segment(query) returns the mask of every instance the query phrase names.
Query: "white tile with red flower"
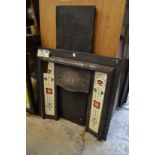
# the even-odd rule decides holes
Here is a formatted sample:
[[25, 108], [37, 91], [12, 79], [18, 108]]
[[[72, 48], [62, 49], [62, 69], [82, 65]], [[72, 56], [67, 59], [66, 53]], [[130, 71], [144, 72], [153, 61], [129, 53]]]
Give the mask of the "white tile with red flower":
[[103, 108], [104, 100], [104, 96], [106, 87], [107, 79], [107, 74], [105, 73], [99, 72], [95, 72], [93, 88], [93, 93], [91, 103], [90, 117], [89, 124], [89, 128], [95, 132], [98, 133], [99, 125], [100, 125], [101, 113], [104, 107]]

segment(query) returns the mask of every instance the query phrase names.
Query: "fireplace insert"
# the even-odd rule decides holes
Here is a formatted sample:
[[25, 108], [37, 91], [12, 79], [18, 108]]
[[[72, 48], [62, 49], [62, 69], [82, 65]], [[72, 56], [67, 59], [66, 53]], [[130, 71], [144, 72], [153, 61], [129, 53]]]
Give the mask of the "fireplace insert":
[[121, 72], [121, 65], [122, 63], [120, 59], [108, 57], [100, 56], [84, 52], [73, 51], [67, 50], [58, 49], [38, 48], [38, 70], [39, 74], [38, 78], [40, 87], [40, 98], [41, 112], [42, 118], [46, 118], [58, 120], [61, 116], [62, 117], [68, 120], [85, 126], [85, 130], [96, 136], [98, 140], [106, 140], [111, 118], [112, 116], [114, 104], [117, 104], [116, 99], [116, 93], [118, 85]]

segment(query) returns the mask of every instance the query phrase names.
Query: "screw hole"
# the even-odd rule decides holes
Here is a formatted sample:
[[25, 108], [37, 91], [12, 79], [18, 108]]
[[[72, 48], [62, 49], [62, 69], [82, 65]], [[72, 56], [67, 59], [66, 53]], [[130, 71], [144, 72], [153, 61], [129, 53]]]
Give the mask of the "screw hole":
[[73, 53], [72, 56], [75, 57], [76, 57], [76, 53]]

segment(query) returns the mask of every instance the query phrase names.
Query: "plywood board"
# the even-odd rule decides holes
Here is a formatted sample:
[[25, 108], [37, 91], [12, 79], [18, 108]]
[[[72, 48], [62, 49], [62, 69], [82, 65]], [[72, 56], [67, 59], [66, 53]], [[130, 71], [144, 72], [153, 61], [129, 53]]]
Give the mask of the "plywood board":
[[95, 28], [93, 46], [93, 52], [100, 55], [107, 56], [118, 57], [118, 49], [119, 43], [122, 24], [123, 19], [126, 0], [39, 0], [40, 6], [40, 29], [42, 46], [48, 48], [56, 48], [56, 6], [62, 5], [66, 5], [70, 6], [74, 5], [91, 5], [96, 6], [96, 11]]

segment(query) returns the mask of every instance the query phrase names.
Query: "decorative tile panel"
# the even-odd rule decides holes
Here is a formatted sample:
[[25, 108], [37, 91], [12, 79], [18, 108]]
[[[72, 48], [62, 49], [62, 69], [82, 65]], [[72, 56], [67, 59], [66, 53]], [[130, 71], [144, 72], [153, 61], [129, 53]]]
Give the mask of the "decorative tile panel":
[[46, 115], [50, 115], [54, 116], [55, 114], [55, 91], [54, 76], [54, 63], [48, 63], [48, 68], [47, 73], [43, 73], [44, 83], [44, 91], [45, 107], [45, 113]]
[[107, 74], [105, 73], [99, 72], [95, 72], [94, 80], [93, 93], [91, 104], [90, 118], [89, 123], [89, 128], [96, 133], [98, 133], [99, 126], [100, 124], [101, 114], [104, 107], [103, 105], [105, 93], [106, 86], [107, 80]]

